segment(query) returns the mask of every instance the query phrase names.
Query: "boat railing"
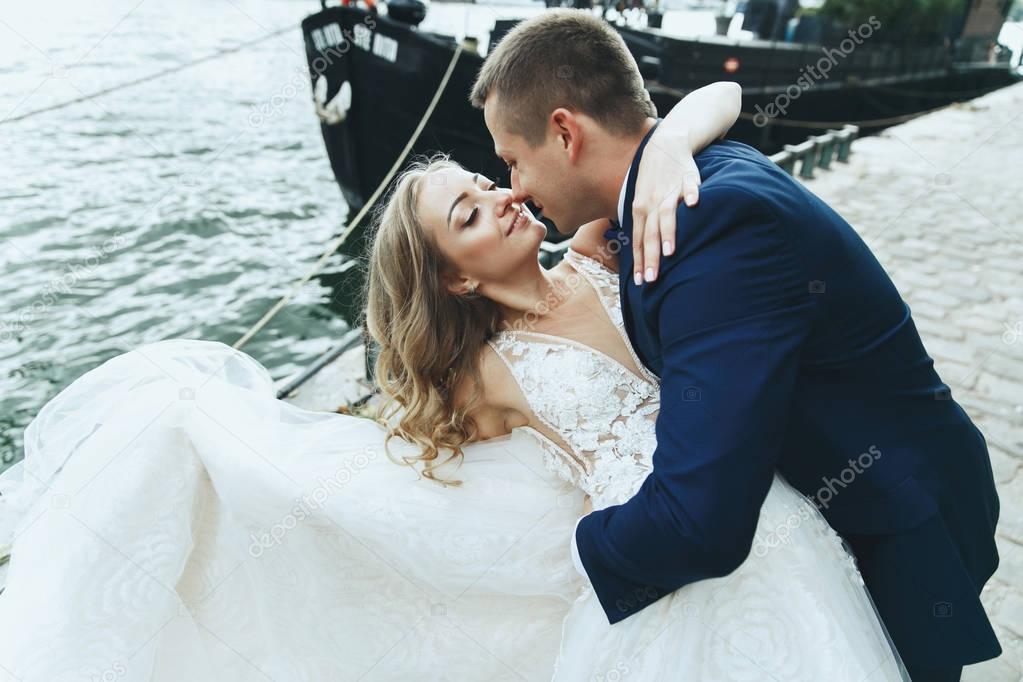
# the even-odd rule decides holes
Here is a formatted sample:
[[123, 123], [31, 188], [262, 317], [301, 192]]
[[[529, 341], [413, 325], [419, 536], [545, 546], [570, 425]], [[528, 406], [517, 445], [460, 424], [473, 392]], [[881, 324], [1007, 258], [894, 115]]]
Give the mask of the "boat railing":
[[849, 53], [832, 46], [758, 41], [713, 41], [701, 38], [663, 38], [664, 45], [659, 55], [660, 66], [656, 80], [660, 85], [671, 88], [684, 88], [694, 82], [710, 82], [718, 80], [731, 80], [742, 83], [744, 94], [788, 93], [791, 88], [822, 90], [841, 89], [852, 83], [862, 86], [890, 84], [946, 74], [953, 65], [953, 55], [949, 49], [941, 46], [864, 45]]

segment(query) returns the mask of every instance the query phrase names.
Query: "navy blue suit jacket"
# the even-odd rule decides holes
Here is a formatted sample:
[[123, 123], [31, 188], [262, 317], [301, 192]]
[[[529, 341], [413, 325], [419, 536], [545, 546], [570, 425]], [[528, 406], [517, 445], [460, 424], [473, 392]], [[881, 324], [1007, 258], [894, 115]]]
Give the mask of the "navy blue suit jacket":
[[776, 471], [812, 500], [851, 547], [878, 608], [906, 663], [966, 663], [998, 656], [1000, 648], [977, 595], [999, 562], [993, 537], [999, 507], [985, 441], [934, 370], [904, 301], [864, 242], [839, 215], [755, 149], [733, 141], [716, 142], [695, 157], [703, 179], [698, 207], [677, 209], [677, 249], [661, 261], [657, 282], [637, 286], [632, 282], [631, 208], [638, 166], [649, 132], [634, 158], [625, 200], [624, 224], [607, 235], [620, 240], [620, 290], [627, 332], [642, 362], [662, 380], [652, 472], [631, 501], [587, 514], [575, 531], [580, 558], [610, 623], [616, 623], [686, 584], [732, 573], [750, 554], [761, 507]]

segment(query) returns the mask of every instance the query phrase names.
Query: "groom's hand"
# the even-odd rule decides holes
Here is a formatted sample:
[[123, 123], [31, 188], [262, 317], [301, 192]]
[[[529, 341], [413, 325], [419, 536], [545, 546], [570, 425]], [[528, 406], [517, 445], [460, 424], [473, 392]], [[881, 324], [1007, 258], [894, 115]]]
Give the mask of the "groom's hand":
[[674, 252], [676, 232], [676, 208], [683, 199], [688, 207], [696, 206], [699, 198], [700, 174], [694, 158], [688, 133], [667, 130], [662, 126], [650, 137], [640, 162], [632, 208], [633, 216], [633, 243], [634, 279], [637, 284], [655, 281], [658, 275], [660, 256], [668, 256]]

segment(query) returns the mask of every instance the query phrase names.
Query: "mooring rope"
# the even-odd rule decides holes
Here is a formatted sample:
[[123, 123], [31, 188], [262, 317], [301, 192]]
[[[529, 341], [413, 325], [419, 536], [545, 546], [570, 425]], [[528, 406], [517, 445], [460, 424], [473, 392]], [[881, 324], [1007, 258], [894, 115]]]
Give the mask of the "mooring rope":
[[256, 38], [206, 56], [144, 76], [117, 84], [109, 87], [55, 104], [32, 110], [20, 115], [0, 120], [0, 125], [15, 123], [35, 116], [64, 108], [82, 102], [98, 98], [105, 95], [152, 81], [167, 75], [187, 69], [202, 63], [216, 59], [229, 54], [235, 53], [245, 48], [273, 37], [295, 30], [294, 25], [272, 31]]
[[239, 349], [245, 344], [269, 322], [313, 276], [320, 272], [330, 258], [343, 244], [383, 193], [420, 136], [447, 86], [457, 61], [463, 49], [459, 43], [456, 47], [446, 71], [412, 135], [384, 178], [356, 216], [335, 240], [330, 243], [318, 260], [303, 277], [294, 284], [289, 292], [264, 314], [261, 319], [233, 344], [234, 349]]

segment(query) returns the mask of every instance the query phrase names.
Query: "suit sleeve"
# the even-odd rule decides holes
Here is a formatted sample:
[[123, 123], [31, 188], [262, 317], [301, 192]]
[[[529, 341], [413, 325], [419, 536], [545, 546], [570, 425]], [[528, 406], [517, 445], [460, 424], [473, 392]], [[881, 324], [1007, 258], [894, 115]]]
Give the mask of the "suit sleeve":
[[780, 218], [763, 200], [739, 187], [704, 187], [698, 208], [680, 208], [677, 217], [681, 236], [676, 253], [656, 283], [642, 293], [643, 316], [656, 331], [662, 352], [661, 403], [656, 423], [657, 446], [652, 459], [653, 469], [635, 496], [625, 503], [589, 513], [578, 522], [575, 538], [580, 559], [611, 625], [691, 582], [726, 575], [740, 566], [750, 552], [761, 506], [772, 483], [797, 374], [800, 350], [807, 336], [813, 307], [807, 279]]
[[588, 578], [584, 568], [581, 563], [576, 542], [576, 536], [575, 531], [578, 527], [579, 521], [577, 521], [571, 540], [571, 550], [573, 565], [578, 573], [584, 578]]

